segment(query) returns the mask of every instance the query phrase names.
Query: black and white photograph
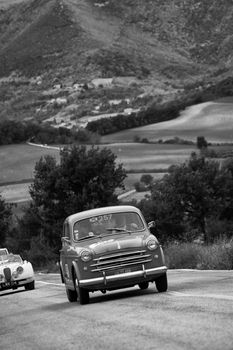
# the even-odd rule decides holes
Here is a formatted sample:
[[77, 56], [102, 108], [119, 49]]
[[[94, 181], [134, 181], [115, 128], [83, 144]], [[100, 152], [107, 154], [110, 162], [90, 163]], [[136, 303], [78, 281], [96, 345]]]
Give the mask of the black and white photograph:
[[8, 350], [233, 350], [233, 2], [229, 0], [0, 0], [0, 349]]

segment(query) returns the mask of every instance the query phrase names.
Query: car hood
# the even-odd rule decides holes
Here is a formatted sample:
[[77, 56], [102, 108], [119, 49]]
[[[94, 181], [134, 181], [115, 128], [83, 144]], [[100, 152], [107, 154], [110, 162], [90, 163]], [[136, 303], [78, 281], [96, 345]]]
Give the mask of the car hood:
[[130, 248], [140, 248], [144, 246], [145, 246], [145, 236], [144, 234], [138, 235], [128, 234], [124, 234], [124, 236], [119, 237], [119, 234], [114, 236], [108, 237], [103, 237], [100, 241], [89, 244], [88, 247], [97, 255], [125, 249]]
[[22, 266], [22, 264], [20, 263], [15, 262], [11, 263], [6, 262], [2, 263], [0, 265], [0, 271], [4, 271], [2, 270], [7, 267], [11, 269], [11, 270], [15, 270], [18, 266]]

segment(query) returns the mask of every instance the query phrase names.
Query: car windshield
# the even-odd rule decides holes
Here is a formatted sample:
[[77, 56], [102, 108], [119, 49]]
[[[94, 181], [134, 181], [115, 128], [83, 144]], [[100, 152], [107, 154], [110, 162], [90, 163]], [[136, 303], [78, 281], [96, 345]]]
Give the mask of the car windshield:
[[141, 218], [137, 213], [133, 212], [124, 212], [120, 213], [110, 213], [91, 217], [78, 221], [74, 225], [73, 229], [74, 239], [76, 240], [80, 240], [98, 236], [102, 236], [107, 235], [118, 233], [124, 233], [124, 232], [128, 233], [140, 231], [144, 230], [145, 228]]
[[0, 256], [8, 254], [8, 251], [5, 249], [0, 249]]
[[22, 263], [22, 257], [21, 259], [20, 255], [8, 254], [4, 254], [6, 255], [1, 255], [0, 258], [0, 263]]

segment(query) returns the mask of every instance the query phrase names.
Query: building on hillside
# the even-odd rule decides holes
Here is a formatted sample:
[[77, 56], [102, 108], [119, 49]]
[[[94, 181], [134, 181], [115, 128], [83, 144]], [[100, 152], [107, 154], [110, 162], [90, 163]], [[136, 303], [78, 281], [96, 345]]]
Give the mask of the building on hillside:
[[93, 79], [91, 82], [94, 86], [95, 88], [104, 87], [110, 87], [112, 85], [113, 79], [114, 78], [95, 78], [97, 79]]

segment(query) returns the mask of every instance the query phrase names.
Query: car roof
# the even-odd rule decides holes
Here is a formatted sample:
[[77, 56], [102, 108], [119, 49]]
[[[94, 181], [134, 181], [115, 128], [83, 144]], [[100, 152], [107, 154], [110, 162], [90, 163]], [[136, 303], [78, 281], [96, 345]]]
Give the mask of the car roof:
[[92, 209], [73, 214], [69, 216], [66, 218], [66, 222], [68, 222], [71, 224], [79, 220], [94, 216], [95, 216], [112, 213], [125, 212], [135, 212], [139, 214], [141, 213], [139, 209], [133, 206], [127, 205], [120, 205], [116, 206], [110, 206]]

